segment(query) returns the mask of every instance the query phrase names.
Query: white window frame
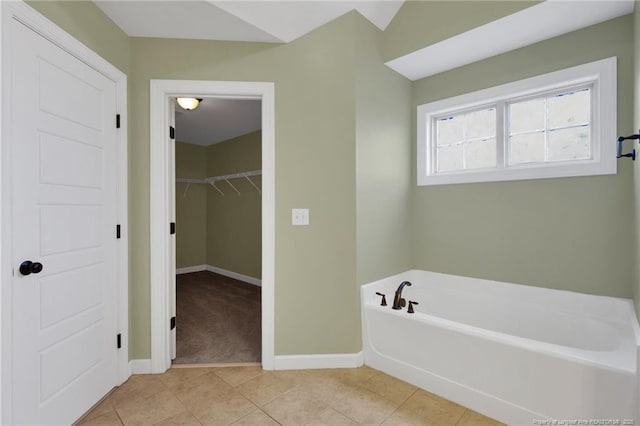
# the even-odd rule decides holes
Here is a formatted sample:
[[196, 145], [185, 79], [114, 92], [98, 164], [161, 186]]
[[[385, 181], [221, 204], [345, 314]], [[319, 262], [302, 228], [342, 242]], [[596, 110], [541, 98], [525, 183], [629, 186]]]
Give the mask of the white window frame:
[[[616, 56], [605, 59], [470, 93], [417, 106], [417, 186], [533, 179], [616, 174], [617, 170], [616, 154], [617, 110]], [[592, 90], [591, 126], [592, 158], [587, 160], [530, 163], [506, 166], [508, 160], [507, 143], [508, 136], [506, 104], [526, 98], [546, 95], [552, 92], [576, 86], [590, 86]], [[435, 150], [434, 119], [447, 115], [490, 106], [498, 106], [496, 113], [497, 126], [496, 143], [497, 166], [493, 168], [440, 172], [435, 171], [433, 158]]]

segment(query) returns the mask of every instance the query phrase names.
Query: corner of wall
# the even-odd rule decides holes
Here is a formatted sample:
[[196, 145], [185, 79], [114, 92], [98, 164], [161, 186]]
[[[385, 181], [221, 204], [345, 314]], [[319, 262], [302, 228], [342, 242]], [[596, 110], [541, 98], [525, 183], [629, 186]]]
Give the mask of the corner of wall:
[[[634, 234], [633, 279], [632, 288], [636, 315], [640, 321], [640, 261], [638, 260], [640, 257], [640, 161], [635, 161], [633, 169], [633, 174], [634, 182], [633, 186], [634, 210], [634, 219], [633, 228]], [[633, 118], [634, 132], [640, 130], [640, 1], [636, 1], [633, 17], [634, 53], [633, 88], [634, 97]], [[640, 152], [640, 147], [634, 143], [636, 150]]]
[[364, 18], [357, 23], [356, 66], [356, 218], [357, 260], [357, 285], [362, 284], [407, 270], [411, 267], [411, 238], [409, 225], [411, 189], [410, 167], [411, 155], [411, 82], [384, 65], [381, 50], [382, 32]]

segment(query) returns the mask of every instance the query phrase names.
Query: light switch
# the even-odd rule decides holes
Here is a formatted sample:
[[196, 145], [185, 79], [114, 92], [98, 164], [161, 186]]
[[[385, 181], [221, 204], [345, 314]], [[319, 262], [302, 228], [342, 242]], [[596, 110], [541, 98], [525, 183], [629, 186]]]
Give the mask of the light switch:
[[292, 225], [297, 226], [304, 226], [309, 225], [309, 209], [292, 209]]

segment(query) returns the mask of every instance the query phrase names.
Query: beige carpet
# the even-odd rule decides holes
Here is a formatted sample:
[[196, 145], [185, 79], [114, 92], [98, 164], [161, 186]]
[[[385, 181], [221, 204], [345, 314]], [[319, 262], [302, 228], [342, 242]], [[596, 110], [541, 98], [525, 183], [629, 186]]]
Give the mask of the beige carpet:
[[261, 362], [261, 288], [250, 284], [207, 271], [177, 275], [177, 313], [176, 317], [177, 329], [177, 356], [174, 362], [181, 364], [212, 363]]

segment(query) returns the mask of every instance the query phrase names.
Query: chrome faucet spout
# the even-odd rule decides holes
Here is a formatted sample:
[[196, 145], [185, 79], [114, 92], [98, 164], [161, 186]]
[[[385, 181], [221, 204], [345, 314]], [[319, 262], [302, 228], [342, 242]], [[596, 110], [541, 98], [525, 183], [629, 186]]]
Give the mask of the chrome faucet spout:
[[402, 296], [402, 291], [405, 286], [412, 286], [411, 282], [407, 281], [403, 281], [399, 286], [395, 293], [394, 301], [392, 307], [392, 309], [397, 310], [399, 310], [406, 305], [406, 301]]

